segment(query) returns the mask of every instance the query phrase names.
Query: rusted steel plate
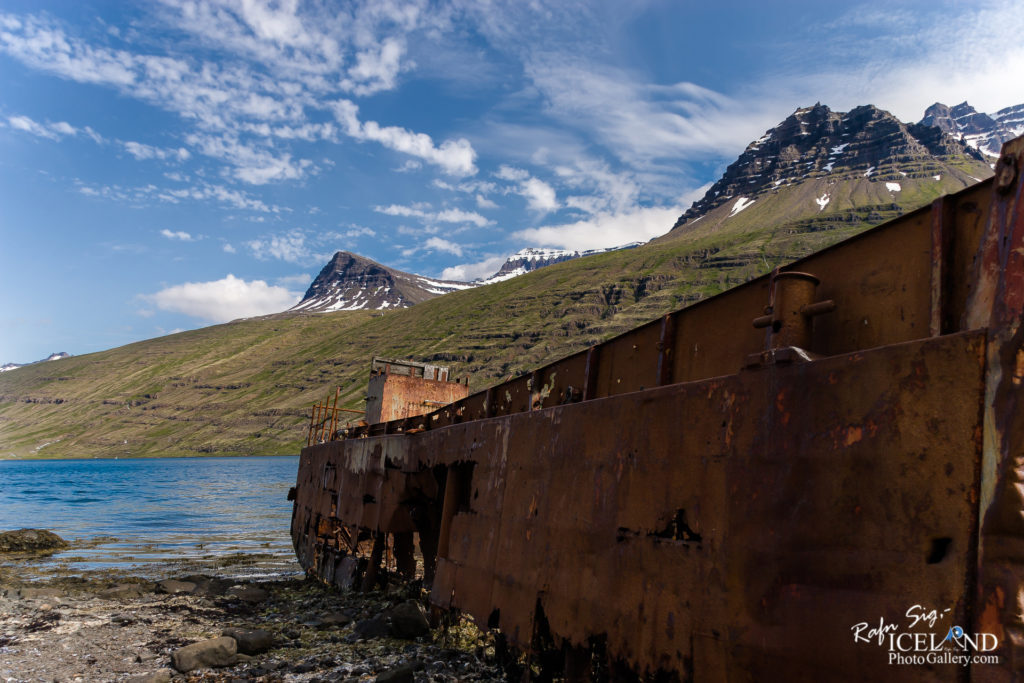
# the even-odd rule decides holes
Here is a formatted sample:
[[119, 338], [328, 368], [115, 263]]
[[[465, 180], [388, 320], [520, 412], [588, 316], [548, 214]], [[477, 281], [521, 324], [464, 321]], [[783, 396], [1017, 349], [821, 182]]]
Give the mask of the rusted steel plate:
[[[453, 593], [459, 606], [484, 622], [499, 608], [501, 629], [527, 643], [538, 598], [554, 633], [577, 644], [604, 633], [610, 651], [642, 670], [684, 671], [693, 665], [696, 645], [723, 650], [732, 673], [787, 670], [797, 676], [818, 670], [893, 675], [882, 651], [854, 646], [849, 628], [856, 622], [881, 618], [897, 622], [914, 602], [956, 607], [961, 618], [974, 506], [978, 427], [975, 411], [946, 416], [946, 404], [979, 405], [984, 337], [975, 334], [901, 346], [789, 368], [778, 368], [507, 418], [514, 442], [492, 438], [495, 461], [507, 463], [503, 477], [488, 477], [486, 462], [474, 474], [475, 498], [463, 530], [464, 542], [452, 545], [448, 561], [457, 566], [452, 586], [435, 585], [434, 599], [443, 605]], [[696, 541], [654, 536], [672, 526], [680, 510]], [[927, 564], [934, 539], [952, 539], [942, 562]], [[497, 542], [474, 544], [488, 527], [501, 530]], [[622, 430], [621, 423], [642, 418], [649, 430]], [[491, 573], [490, 601], [486, 586], [475, 584]], [[815, 641], [814, 653], [801, 650], [808, 641]]]
[[984, 238], [979, 251], [965, 313], [966, 324], [989, 326], [988, 371], [984, 403], [984, 445], [981, 468], [981, 526], [979, 554], [981, 558], [978, 581], [977, 628], [997, 634], [1001, 646], [998, 652], [1007, 664], [1000, 680], [1012, 680], [1024, 670], [1024, 496], [1021, 485], [1024, 477], [1021, 455], [1024, 451], [1024, 397], [1021, 386], [1024, 381], [1024, 178], [1024, 138], [1006, 143], [996, 168], [995, 189]]
[[[515, 644], [528, 649], [539, 604], [556, 639], [582, 646], [592, 637], [604, 637], [609, 654], [641, 672], [663, 670], [704, 679], [765, 677], [891, 679], [957, 678], [953, 668], [890, 667], [883, 647], [853, 641], [851, 627], [860, 622], [906, 623], [905, 613], [914, 603], [952, 609], [952, 616], [966, 624], [966, 593], [976, 522], [979, 413], [983, 385], [984, 333], [966, 333], [826, 359], [456, 425], [413, 435], [350, 440], [307, 449], [302, 463], [337, 461], [340, 492], [368, 490], [369, 479], [380, 478], [401, 501], [399, 481], [428, 466], [475, 462], [466, 510], [453, 516], [447, 556], [440, 560], [430, 599], [439, 606], [461, 608], [483, 624], [497, 625]], [[344, 519], [387, 532], [395, 517], [379, 511]], [[304, 511], [297, 505], [296, 525], [301, 531]], [[380, 467], [392, 457], [398, 468]]]
[[468, 393], [468, 387], [462, 383], [395, 374], [379, 374], [371, 377], [367, 393], [367, 418], [371, 423], [402, 419], [432, 412], [443, 406], [465, 397]]

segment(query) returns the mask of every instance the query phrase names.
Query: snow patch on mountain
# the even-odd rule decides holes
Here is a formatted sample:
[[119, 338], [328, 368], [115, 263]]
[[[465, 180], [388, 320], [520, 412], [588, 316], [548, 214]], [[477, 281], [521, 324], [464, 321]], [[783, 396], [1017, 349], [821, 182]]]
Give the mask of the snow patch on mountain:
[[735, 203], [728, 217], [733, 217], [742, 211], [755, 203], [756, 202], [745, 197], [739, 197]]

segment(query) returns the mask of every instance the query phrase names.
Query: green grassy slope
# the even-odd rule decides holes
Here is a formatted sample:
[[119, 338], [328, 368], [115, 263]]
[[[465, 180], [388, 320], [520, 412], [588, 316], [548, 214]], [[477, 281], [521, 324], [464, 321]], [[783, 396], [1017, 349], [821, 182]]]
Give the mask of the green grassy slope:
[[[0, 457], [109, 457], [212, 454], [295, 454], [305, 442], [310, 406], [342, 387], [341, 405], [361, 409], [371, 356], [377, 355], [448, 364], [456, 375], [470, 375], [473, 391], [569, 354], [671, 310], [715, 294], [889, 218], [969, 183], [952, 175], [943, 181], [901, 179], [903, 191], [864, 198], [841, 193], [876, 192], [884, 181], [861, 190], [830, 187], [837, 196], [820, 212], [813, 199], [829, 189], [827, 178], [782, 188], [729, 219], [728, 205], [645, 246], [565, 262], [486, 287], [447, 294], [404, 310], [280, 315], [229, 323], [154, 339], [103, 352], [33, 365], [0, 375]], [[863, 201], [869, 208], [852, 208]]]

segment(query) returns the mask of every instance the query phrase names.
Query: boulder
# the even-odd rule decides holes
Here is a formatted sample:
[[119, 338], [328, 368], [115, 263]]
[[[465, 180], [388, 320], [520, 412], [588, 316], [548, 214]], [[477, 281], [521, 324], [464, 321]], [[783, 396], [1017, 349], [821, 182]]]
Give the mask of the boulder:
[[270, 632], [260, 629], [251, 630], [234, 628], [223, 629], [222, 635], [228, 637], [234, 638], [237, 644], [237, 652], [247, 655], [254, 655], [262, 653], [273, 648], [274, 644], [274, 637]]
[[380, 614], [375, 617], [357, 622], [354, 628], [354, 635], [360, 639], [369, 640], [382, 637], [387, 636], [389, 632], [389, 628], [385, 614]]
[[148, 587], [144, 585], [135, 583], [121, 583], [109, 587], [97, 593], [97, 597], [104, 599], [122, 599], [139, 597], [148, 591]]
[[229, 580], [201, 575], [191, 575], [179, 580], [195, 584], [196, 588], [191, 593], [195, 595], [208, 597], [221, 596], [234, 584]]
[[52, 550], [67, 547], [68, 543], [63, 539], [50, 531], [39, 529], [21, 529], [0, 533], [0, 552], [28, 552]]
[[390, 611], [390, 635], [396, 638], [411, 640], [430, 634], [430, 625], [422, 607], [415, 601], [410, 600], [397, 606]]
[[173, 595], [178, 594], [185, 594], [192, 593], [198, 587], [195, 583], [188, 581], [184, 581], [173, 579], [165, 579], [157, 583], [157, 591]]
[[39, 588], [33, 587], [20, 587], [22, 588], [8, 590], [5, 594], [7, 598], [17, 598], [25, 600], [34, 600], [43, 599], [53, 601], [59, 601], [64, 597], [64, 593], [61, 589], [53, 587], [43, 587]]
[[266, 600], [269, 595], [267, 591], [256, 586], [248, 585], [238, 585], [230, 587], [226, 592], [226, 595], [248, 603], [258, 603]]
[[415, 667], [414, 663], [406, 663], [393, 668], [378, 675], [375, 679], [375, 683], [413, 683]]
[[237, 644], [235, 639], [230, 637], [220, 637], [214, 639], [193, 643], [177, 650], [172, 654], [172, 664], [177, 671], [184, 673], [203, 667], [220, 667], [231, 666], [237, 662]]
[[352, 622], [352, 617], [345, 613], [340, 611], [334, 611], [326, 614], [319, 618], [317, 627], [321, 629], [343, 627]]

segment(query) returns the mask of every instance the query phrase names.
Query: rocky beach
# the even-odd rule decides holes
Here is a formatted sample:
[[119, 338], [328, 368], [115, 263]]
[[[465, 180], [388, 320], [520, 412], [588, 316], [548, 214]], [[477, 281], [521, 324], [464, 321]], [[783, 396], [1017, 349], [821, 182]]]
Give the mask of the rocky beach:
[[493, 644], [467, 620], [428, 613], [425, 596], [418, 584], [391, 584], [385, 589], [366, 593], [342, 592], [315, 581], [298, 578], [263, 581], [220, 576], [215, 572], [188, 575], [173, 563], [167, 565], [164, 579], [122, 571], [87, 571], [56, 575], [39, 567], [48, 550], [5, 542], [0, 533], [0, 680], [5, 682], [40, 681], [370, 681], [382, 682], [504, 680], [495, 662]]

